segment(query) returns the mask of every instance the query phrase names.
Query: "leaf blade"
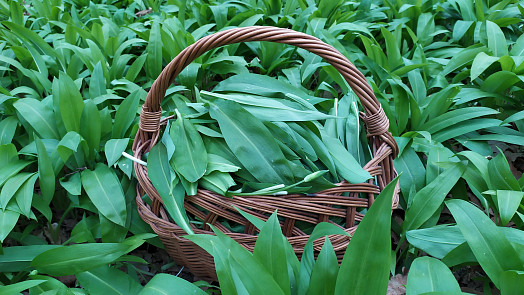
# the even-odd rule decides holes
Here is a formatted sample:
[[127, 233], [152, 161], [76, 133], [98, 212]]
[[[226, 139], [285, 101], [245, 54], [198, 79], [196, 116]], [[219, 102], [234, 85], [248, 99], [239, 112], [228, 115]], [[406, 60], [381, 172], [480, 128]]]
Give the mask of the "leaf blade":
[[101, 163], [98, 163], [93, 171], [89, 170], [82, 171], [81, 176], [82, 185], [84, 188], [88, 196], [99, 211], [102, 214], [108, 219], [117, 224], [125, 227], [126, 216], [127, 217], [126, 211], [125, 198], [122, 188], [115, 173], [107, 166]]
[[523, 265], [515, 250], [507, 239], [494, 223], [477, 208], [473, 205], [463, 200], [454, 199], [446, 202], [447, 207], [450, 211], [477, 260], [486, 273], [491, 279], [496, 286], [500, 288], [500, 277], [505, 270], [523, 270]]

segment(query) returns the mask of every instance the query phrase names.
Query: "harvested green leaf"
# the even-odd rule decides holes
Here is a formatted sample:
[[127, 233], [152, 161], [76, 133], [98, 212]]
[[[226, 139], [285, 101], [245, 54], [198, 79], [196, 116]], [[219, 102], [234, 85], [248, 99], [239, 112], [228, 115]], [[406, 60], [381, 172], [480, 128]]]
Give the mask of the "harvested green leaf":
[[203, 97], [211, 100], [216, 99], [230, 100], [242, 104], [242, 107], [257, 118], [263, 121], [302, 121], [321, 120], [331, 118], [332, 116], [319, 112], [320, 111], [306, 109], [299, 104], [279, 99], [275, 99], [252, 95], [242, 94], [220, 94], [204, 91], [200, 92]]
[[288, 162], [285, 158], [277, 143], [266, 127], [256, 118], [236, 103], [229, 101], [215, 101], [210, 107], [210, 113], [211, 117], [218, 121], [221, 131], [228, 146], [246, 169], [261, 182], [265, 183], [288, 184], [292, 182], [293, 176]]
[[207, 153], [204, 144], [200, 135], [191, 122], [184, 118], [178, 113], [177, 121], [171, 126], [170, 135], [175, 146], [174, 154], [171, 160], [171, 164], [177, 172], [190, 182], [195, 182], [203, 176], [206, 171], [207, 163]]
[[189, 221], [184, 206], [185, 191], [184, 188], [179, 180], [175, 178], [176, 176], [170, 169], [166, 148], [163, 144], [158, 144], [153, 147], [149, 153], [148, 162], [148, 174], [153, 184], [160, 195], [168, 212], [178, 226], [185, 230], [188, 233], [194, 233], [190, 226]]
[[351, 183], [362, 183], [372, 177], [366, 170], [365, 171], [351, 153], [347, 151], [339, 140], [330, 136], [321, 129], [322, 140], [326, 146], [330, 153], [333, 158], [336, 169], [339, 174], [346, 180]]

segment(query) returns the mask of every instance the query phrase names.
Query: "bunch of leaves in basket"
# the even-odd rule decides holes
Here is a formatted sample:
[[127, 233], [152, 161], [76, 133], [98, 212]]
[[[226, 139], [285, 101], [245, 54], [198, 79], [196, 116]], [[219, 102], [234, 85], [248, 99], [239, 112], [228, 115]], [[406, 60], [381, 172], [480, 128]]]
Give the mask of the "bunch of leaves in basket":
[[195, 102], [191, 102], [178, 93], [167, 99], [164, 108], [173, 103], [176, 120], [167, 126], [159, 143], [152, 148], [147, 158], [148, 174], [163, 200], [165, 206], [175, 222], [189, 232], [188, 219], [182, 207], [185, 194], [194, 195], [198, 186], [222, 195], [272, 195], [316, 192], [333, 187], [340, 181], [346, 180], [352, 183], [361, 183], [371, 179], [370, 174], [362, 168], [362, 163], [369, 159], [370, 153], [366, 138], [359, 123], [357, 97], [351, 92], [339, 99], [310, 96], [306, 91], [270, 77], [254, 74], [244, 74], [231, 77], [219, 83], [214, 89], [215, 93], [195, 90], [196, 96]]

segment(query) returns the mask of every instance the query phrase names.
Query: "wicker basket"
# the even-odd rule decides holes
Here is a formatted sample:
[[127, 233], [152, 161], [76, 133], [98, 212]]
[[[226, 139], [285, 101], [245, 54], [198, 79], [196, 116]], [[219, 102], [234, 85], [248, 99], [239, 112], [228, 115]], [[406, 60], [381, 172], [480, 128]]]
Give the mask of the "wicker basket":
[[[233, 207], [233, 205], [263, 219], [276, 210], [281, 218], [282, 231], [293, 247], [297, 255], [301, 256], [305, 244], [309, 236], [294, 225], [296, 221], [306, 222], [314, 225], [320, 222], [330, 222], [329, 217], [340, 217], [345, 219], [345, 231], [351, 234], [356, 230], [355, 222], [361, 220], [363, 215], [355, 209], [370, 207], [375, 197], [396, 175], [392, 161], [398, 152], [398, 147], [392, 136], [388, 131], [389, 122], [366, 79], [348, 59], [331, 46], [314, 37], [292, 30], [273, 27], [256, 26], [225, 30], [203, 38], [185, 49], [167, 65], [153, 85], [142, 108], [138, 132], [133, 144], [134, 155], [139, 159], [155, 145], [159, 137], [159, 131], [165, 120], [161, 120], [161, 111], [160, 104], [167, 89], [181, 71], [194, 60], [209, 50], [228, 44], [251, 41], [268, 41], [289, 44], [305, 49], [320, 56], [337, 69], [346, 80], [359, 98], [365, 110], [360, 117], [365, 123], [374, 158], [363, 167], [377, 180], [371, 180], [367, 183], [353, 184], [343, 181], [337, 187], [313, 194], [303, 195], [269, 196], [249, 196], [228, 198], [200, 188], [197, 195], [185, 197], [185, 208], [189, 213], [215, 226], [249, 250], [253, 250], [257, 238], [255, 227], [239, 214]], [[168, 219], [168, 215], [163, 207], [161, 198], [148, 177], [146, 167], [135, 162], [134, 166], [138, 181], [136, 202], [140, 216], [147, 222], [158, 235], [169, 253], [177, 263], [185, 266], [200, 279], [217, 280], [213, 258], [205, 251], [190, 241], [180, 237], [186, 235], [182, 229]], [[331, 241], [340, 261], [350, 240], [347, 236], [331, 236]], [[233, 233], [216, 221], [220, 216], [233, 222], [245, 225], [245, 233]], [[195, 233], [213, 234], [206, 225], [203, 230], [194, 228]], [[145, 193], [152, 200], [152, 207], [145, 203], [142, 199]], [[393, 198], [393, 209], [398, 205], [398, 189]], [[315, 250], [319, 250], [323, 242], [321, 238], [314, 243]], [[358, 197], [361, 192], [367, 195], [368, 199]], [[341, 195], [350, 192], [350, 197]], [[204, 212], [197, 208], [204, 208]]]

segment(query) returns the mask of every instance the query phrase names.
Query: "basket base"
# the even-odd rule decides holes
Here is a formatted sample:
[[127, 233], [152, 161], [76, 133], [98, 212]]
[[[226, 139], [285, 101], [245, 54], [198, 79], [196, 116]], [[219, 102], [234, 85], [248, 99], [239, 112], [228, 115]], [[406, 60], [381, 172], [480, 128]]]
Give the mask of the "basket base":
[[174, 236], [170, 237], [163, 236], [159, 234], [159, 237], [165, 247], [167, 252], [174, 260], [177, 264], [186, 267], [198, 280], [202, 280], [210, 282], [218, 281], [217, 275], [215, 269], [213, 257], [200, 247], [195, 247], [194, 243], [188, 240]]

